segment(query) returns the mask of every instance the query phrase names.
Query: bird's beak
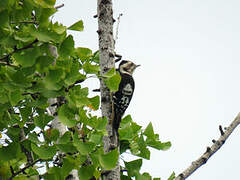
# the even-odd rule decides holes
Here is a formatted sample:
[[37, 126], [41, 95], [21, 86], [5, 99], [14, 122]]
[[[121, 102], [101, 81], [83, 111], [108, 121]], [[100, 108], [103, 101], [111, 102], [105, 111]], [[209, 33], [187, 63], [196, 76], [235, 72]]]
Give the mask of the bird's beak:
[[136, 68], [140, 66], [142, 65], [136, 65]]

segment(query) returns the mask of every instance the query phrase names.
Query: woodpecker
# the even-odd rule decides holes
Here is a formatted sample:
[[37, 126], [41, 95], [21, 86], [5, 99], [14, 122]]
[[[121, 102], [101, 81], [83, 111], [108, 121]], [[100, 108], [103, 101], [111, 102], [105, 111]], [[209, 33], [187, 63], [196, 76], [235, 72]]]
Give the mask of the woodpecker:
[[123, 59], [119, 65], [119, 68], [116, 70], [120, 73], [121, 79], [118, 91], [113, 94], [114, 112], [113, 125], [113, 129], [118, 135], [118, 130], [120, 125], [121, 119], [126, 110], [127, 109], [132, 98], [135, 86], [135, 83], [132, 75], [134, 71], [139, 65], [137, 65], [130, 61], [124, 60]]

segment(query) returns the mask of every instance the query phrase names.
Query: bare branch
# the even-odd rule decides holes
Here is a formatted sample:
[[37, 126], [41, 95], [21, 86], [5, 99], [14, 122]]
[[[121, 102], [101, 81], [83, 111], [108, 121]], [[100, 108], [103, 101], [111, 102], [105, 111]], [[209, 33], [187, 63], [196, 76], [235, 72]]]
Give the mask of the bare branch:
[[117, 19], [117, 24], [115, 38], [115, 44], [118, 38], [118, 33], [120, 21], [120, 17], [124, 15], [121, 13], [120, 13]]
[[7, 180], [12, 180], [13, 178], [19, 174], [24, 172], [24, 171], [30, 167], [34, 166], [37, 162], [41, 161], [41, 159], [39, 159], [35, 161], [25, 166], [25, 167], [14, 173], [12, 169], [11, 172], [15, 174], [11, 174], [13, 175]]
[[219, 126], [219, 128], [221, 135], [219, 139], [217, 140], [212, 140], [213, 144], [214, 143], [211, 147], [207, 147], [207, 151], [200, 157], [195, 161], [193, 161], [191, 165], [176, 177], [175, 180], [183, 180], [190, 176], [190, 175], [200, 167], [206, 163], [210, 157], [220, 149], [230, 135], [233, 131], [240, 123], [240, 112], [238, 115], [230, 125], [230, 126], [225, 129], [225, 132], [223, 131], [222, 126]]
[[[21, 143], [21, 149], [23, 153], [24, 153], [27, 158], [27, 164], [29, 164], [33, 163], [34, 160], [32, 152], [27, 150]], [[20, 141], [24, 141], [26, 139], [24, 130], [22, 127], [20, 130]]]
[[62, 4], [60, 5], [56, 6], [53, 8], [58, 9], [64, 7], [64, 4]]
[[19, 66], [16, 66], [12, 64], [11, 64], [8, 62], [0, 62], [0, 65], [4, 66], [8, 66], [16, 68], [17, 67]]
[[[21, 51], [22, 50], [28, 49], [33, 47], [33, 44], [37, 43], [38, 41], [36, 38], [34, 41], [27, 45], [23, 47], [18, 49], [16, 48], [11, 52], [5, 56], [0, 58], [0, 61], [6, 60], [12, 55], [17, 52]], [[9, 64], [8, 64], [6, 65], [11, 65]]]
[[17, 23], [24, 24], [33, 24], [37, 25], [39, 24], [35, 21], [22, 21], [18, 22], [11, 22], [11, 24], [19, 24]]

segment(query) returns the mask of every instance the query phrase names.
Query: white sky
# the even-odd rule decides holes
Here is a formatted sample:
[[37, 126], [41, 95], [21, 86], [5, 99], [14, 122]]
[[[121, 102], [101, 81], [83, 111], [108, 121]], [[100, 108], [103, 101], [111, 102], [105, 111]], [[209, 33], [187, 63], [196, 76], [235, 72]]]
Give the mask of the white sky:
[[[240, 110], [239, 105], [239, 98], [240, 86], [239, 82], [240, 72], [240, 55], [239, 51], [240, 43], [240, 26], [239, 22], [240, 12], [240, 2], [236, 0], [225, 1], [221, 0], [203, 0], [199, 1], [187, 0], [114, 0], [114, 6], [115, 20], [119, 13], [123, 13], [121, 19], [116, 47], [116, 52], [123, 55], [123, 59], [128, 59], [142, 66], [134, 74], [136, 84], [135, 93], [127, 113], [130, 113], [135, 121], [145, 127], [151, 120], [157, 133], [159, 133], [162, 141], [172, 141], [172, 148], [167, 151], [160, 151], [152, 150], [151, 160], [145, 161], [142, 170], [148, 172], [154, 177], [160, 177], [165, 180], [174, 170], [177, 174], [189, 166], [192, 161], [197, 159], [205, 151], [207, 146], [212, 145], [211, 140], [218, 138], [220, 134], [218, 130], [218, 125], [228, 126]], [[88, 47], [94, 51], [98, 49], [97, 22], [93, 17], [96, 13], [96, 1], [92, 0], [58, 0], [57, 4], [65, 3], [64, 7], [60, 9], [53, 19], [59, 21], [68, 26], [81, 19], [85, 22], [85, 32], [68, 32], [74, 35], [75, 46]], [[240, 137], [239, 127], [230, 137], [222, 148], [202, 167], [191, 176], [188, 180], [216, 180], [237, 179], [240, 160], [239, 152], [240, 146], [239, 135]], [[96, 81], [91, 81], [90, 86], [97, 87]]]

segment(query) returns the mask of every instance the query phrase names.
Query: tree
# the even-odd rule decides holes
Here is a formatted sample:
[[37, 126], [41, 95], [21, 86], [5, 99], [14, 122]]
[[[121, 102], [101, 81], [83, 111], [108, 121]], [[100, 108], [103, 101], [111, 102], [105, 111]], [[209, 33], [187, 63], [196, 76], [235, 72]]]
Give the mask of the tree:
[[[84, 27], [81, 20], [68, 27], [58, 22], [52, 22], [51, 18], [61, 6], [55, 6], [55, 0], [42, 1], [20, 0], [0, 0], [0, 7], [0, 141], [0, 179], [11, 179], [15, 178], [26, 179], [88, 179], [92, 178], [117, 179], [152, 179], [149, 173], [140, 173], [142, 159], [150, 159], [149, 147], [161, 150], [166, 150], [172, 146], [170, 142], [159, 142], [159, 135], [154, 132], [151, 122], [144, 129], [132, 120], [130, 115], [124, 116], [119, 130], [120, 148], [117, 144], [117, 137], [112, 138], [111, 122], [112, 106], [111, 96], [118, 88], [119, 76], [115, 69], [114, 56], [115, 56], [113, 34], [112, 0], [98, 0], [98, 16], [99, 27], [98, 31], [99, 37], [99, 51], [94, 52], [90, 49], [85, 47], [75, 47], [73, 36], [68, 34], [67, 31], [83, 31]], [[198, 168], [202, 165], [221, 147], [232, 132], [240, 123], [240, 115], [225, 129], [219, 126], [221, 137], [217, 140], [213, 140], [213, 145], [207, 148], [206, 152], [190, 166], [176, 177], [174, 173], [168, 179], [185, 179]], [[92, 96], [87, 87], [83, 87], [82, 83], [92, 76], [98, 77], [101, 83], [101, 96]], [[129, 162], [122, 160], [124, 165], [120, 166], [119, 155], [128, 152], [139, 158]], [[95, 116], [92, 112], [100, 109], [100, 100], [101, 104], [102, 116]]]
[[[101, 80], [102, 97], [107, 92], [108, 94], [117, 90], [119, 81], [119, 77], [114, 68], [113, 61], [107, 70], [102, 68], [108, 64], [104, 60], [104, 55], [102, 50], [95, 52], [85, 47], [75, 47], [73, 36], [68, 34], [68, 30], [81, 31], [85, 28], [81, 20], [68, 27], [58, 22], [52, 22], [51, 18], [59, 7], [54, 7], [56, 1], [6, 0], [0, 0], [0, 115], [0, 130], [1, 134], [0, 161], [0, 178], [5, 179], [12, 179], [16, 177], [23, 179], [35, 178], [52, 179], [78, 178], [83, 179], [98, 178], [102, 175], [108, 176], [111, 170], [118, 164], [119, 154], [129, 151], [140, 159], [129, 162], [124, 162], [125, 167], [121, 167], [121, 176], [128, 179], [141, 177], [147, 179], [151, 177], [148, 173], [141, 174], [139, 171], [142, 164], [142, 158], [149, 159], [150, 155], [149, 147], [161, 150], [166, 150], [171, 146], [170, 142], [163, 143], [159, 141], [159, 136], [155, 134], [151, 123], [144, 129], [133, 121], [130, 115], [126, 116], [122, 121], [121, 129], [119, 131], [121, 143], [120, 148], [106, 148], [106, 140], [104, 145], [102, 139], [106, 139], [109, 132], [106, 128], [109, 124], [109, 116], [105, 115], [99, 117], [92, 115], [91, 111], [98, 110], [100, 105], [100, 96], [90, 97], [88, 88], [81, 86], [83, 82], [94, 75]], [[114, 51], [112, 43], [110, 58], [113, 59]], [[99, 1], [99, 4], [107, 3], [111, 1]], [[98, 13], [100, 22], [102, 13]], [[120, 172], [120, 165], [117, 170]]]

